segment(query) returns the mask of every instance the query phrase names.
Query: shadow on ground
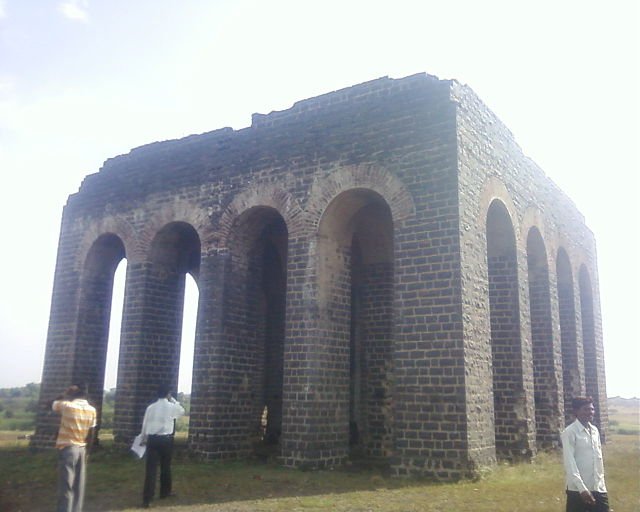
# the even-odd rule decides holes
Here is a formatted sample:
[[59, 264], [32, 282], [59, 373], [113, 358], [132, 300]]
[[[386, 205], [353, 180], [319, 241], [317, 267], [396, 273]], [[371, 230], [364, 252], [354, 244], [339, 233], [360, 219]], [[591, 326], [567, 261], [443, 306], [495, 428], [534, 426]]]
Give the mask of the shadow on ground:
[[[310, 471], [287, 469], [280, 466], [273, 450], [261, 449], [250, 460], [225, 462], [203, 462], [189, 456], [184, 444], [177, 444], [172, 465], [175, 497], [164, 500], [154, 500], [151, 508], [160, 509], [179, 506], [212, 505], [234, 502], [345, 493], [356, 491], [403, 488], [426, 482], [391, 478], [387, 467], [379, 462], [358, 458], [351, 461], [342, 468], [334, 470]], [[3, 450], [1, 468], [0, 509], [4, 512], [34, 512], [52, 510], [55, 502], [56, 488], [56, 455], [53, 450], [33, 452], [23, 447]], [[114, 447], [110, 442], [104, 444], [90, 456], [85, 507], [86, 512], [101, 512], [134, 509], [140, 506], [145, 462], [137, 459], [133, 454]]]

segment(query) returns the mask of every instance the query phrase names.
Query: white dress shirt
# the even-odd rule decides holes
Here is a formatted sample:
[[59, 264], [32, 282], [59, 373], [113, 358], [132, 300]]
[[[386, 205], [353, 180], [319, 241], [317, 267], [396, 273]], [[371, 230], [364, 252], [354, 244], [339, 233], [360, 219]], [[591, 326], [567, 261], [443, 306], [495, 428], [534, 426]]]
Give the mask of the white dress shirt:
[[167, 398], [159, 398], [157, 401], [147, 407], [144, 417], [141, 431], [144, 441], [150, 435], [171, 435], [174, 431], [174, 420], [184, 415], [186, 410], [176, 401], [172, 398], [170, 402]]
[[606, 493], [603, 459], [598, 429], [590, 423], [588, 429], [577, 419], [562, 432], [561, 437], [563, 448], [563, 455], [567, 486], [567, 490], [582, 492], [584, 491]]

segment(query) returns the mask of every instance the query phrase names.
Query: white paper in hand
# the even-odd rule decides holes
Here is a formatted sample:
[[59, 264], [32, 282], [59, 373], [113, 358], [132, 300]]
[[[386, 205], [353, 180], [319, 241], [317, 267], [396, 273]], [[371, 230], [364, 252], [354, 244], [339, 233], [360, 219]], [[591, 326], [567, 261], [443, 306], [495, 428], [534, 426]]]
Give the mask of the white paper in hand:
[[134, 439], [130, 449], [135, 453], [137, 457], [141, 459], [144, 455], [146, 451], [146, 445], [142, 445], [142, 434], [138, 434]]

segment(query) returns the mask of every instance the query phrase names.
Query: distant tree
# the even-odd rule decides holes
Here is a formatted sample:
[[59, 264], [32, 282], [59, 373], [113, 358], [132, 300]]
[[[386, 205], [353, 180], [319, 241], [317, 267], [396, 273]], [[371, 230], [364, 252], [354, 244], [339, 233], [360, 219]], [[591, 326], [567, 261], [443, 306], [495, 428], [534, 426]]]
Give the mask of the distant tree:
[[24, 391], [25, 389], [25, 396], [32, 397], [36, 397], [36, 399], [39, 395], [40, 389], [40, 384], [32, 383], [30, 383], [25, 386]]
[[113, 406], [115, 402], [116, 390], [117, 389], [113, 388], [107, 391], [105, 389], [103, 400], [103, 408], [106, 403], [112, 406]]
[[14, 417], [14, 414], [12, 410], [8, 409], [5, 412], [5, 418], [9, 419]]
[[184, 408], [186, 412], [187, 417], [188, 416], [190, 412], [190, 395], [182, 392], [178, 392], [177, 399]]

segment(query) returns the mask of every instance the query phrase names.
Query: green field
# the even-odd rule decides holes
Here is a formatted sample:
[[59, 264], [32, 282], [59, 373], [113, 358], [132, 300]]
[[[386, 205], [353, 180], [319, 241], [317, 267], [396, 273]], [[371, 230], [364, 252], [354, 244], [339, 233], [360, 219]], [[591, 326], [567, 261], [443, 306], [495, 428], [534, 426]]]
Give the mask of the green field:
[[[347, 468], [331, 471], [304, 471], [284, 469], [276, 464], [248, 461], [228, 463], [205, 463], [189, 460], [183, 448], [178, 447], [174, 464], [174, 487], [179, 497], [170, 500], [154, 502], [151, 507], [168, 511], [192, 512], [217, 511], [251, 512], [268, 511], [353, 511], [440, 512], [475, 511], [560, 512], [564, 510], [563, 472], [559, 453], [542, 454], [531, 464], [501, 465], [480, 481], [443, 484], [424, 480], [391, 478], [382, 471], [370, 468]], [[52, 510], [55, 497], [56, 462], [54, 451], [31, 453], [18, 432], [2, 432], [0, 437], [0, 509], [4, 512], [34, 512]], [[637, 402], [622, 402], [611, 405], [610, 415], [617, 428], [629, 434], [614, 433], [605, 447], [607, 482], [614, 512], [637, 512], [640, 508], [640, 455], [639, 414]], [[144, 471], [143, 462], [113, 449], [109, 441], [105, 439], [102, 449], [91, 455], [88, 476], [86, 511], [134, 511], [140, 502]]]

